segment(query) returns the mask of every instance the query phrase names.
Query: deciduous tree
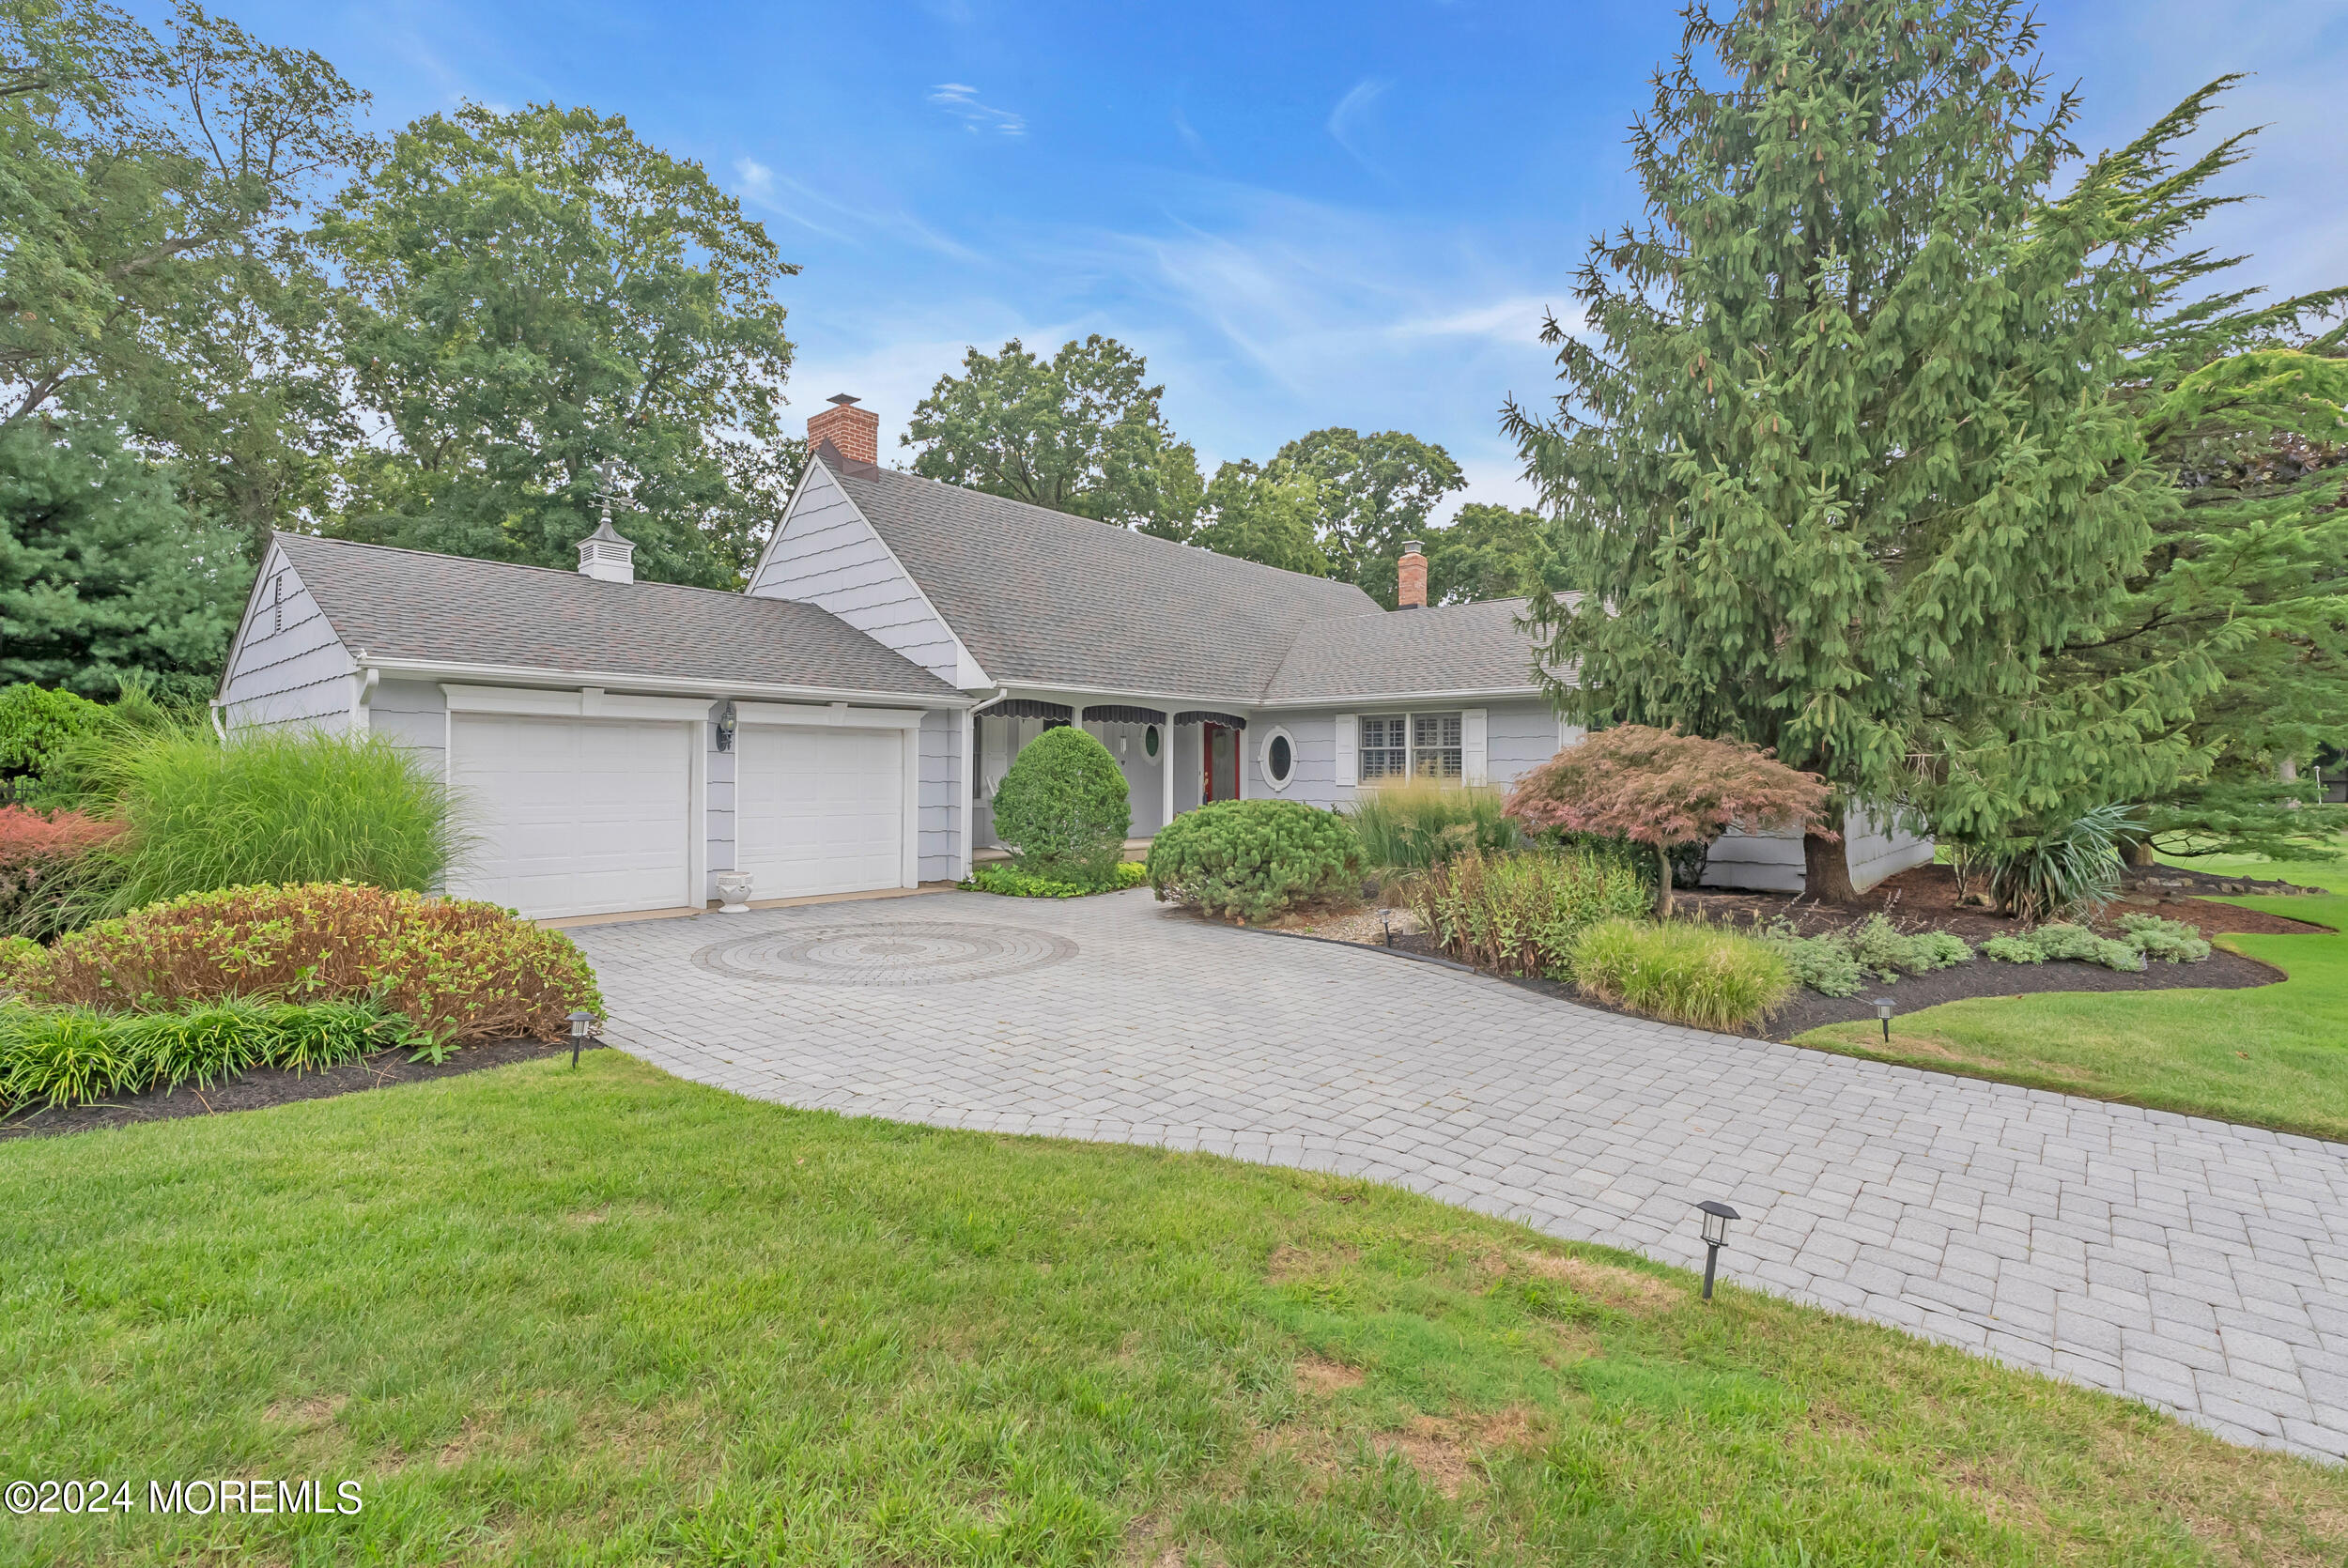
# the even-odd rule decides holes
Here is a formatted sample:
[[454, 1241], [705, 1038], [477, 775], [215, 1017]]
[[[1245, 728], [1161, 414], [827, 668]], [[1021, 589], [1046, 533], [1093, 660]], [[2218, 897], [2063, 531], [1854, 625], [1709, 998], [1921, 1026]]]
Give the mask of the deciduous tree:
[[1159, 407], [1164, 387], [1146, 384], [1146, 360], [1114, 339], [1097, 334], [1065, 344], [1047, 362], [1013, 340], [994, 356], [970, 347], [959, 375], [944, 375], [916, 408], [902, 443], [916, 449], [913, 470], [926, 477], [1178, 540], [1189, 536], [1203, 496], [1194, 448], [1176, 439]]
[[1331, 576], [1331, 564], [1319, 541], [1320, 491], [1311, 477], [1276, 465], [1268, 471], [1248, 460], [1222, 463], [1205, 496], [1207, 522], [1192, 534], [1187, 542], [1227, 555], [1316, 576]]
[[1826, 814], [1832, 789], [1824, 778], [1782, 764], [1757, 746], [1690, 736], [1639, 725], [1624, 725], [1592, 733], [1522, 776], [1506, 797], [1505, 812], [1530, 831], [1552, 828], [1626, 838], [1656, 850], [1658, 865], [1657, 915], [1667, 918], [1673, 909], [1671, 851], [1679, 845], [1708, 844], [1732, 826], [1753, 831], [1800, 829], [1836, 842]]
[[1364, 435], [1352, 429], [1330, 426], [1284, 444], [1267, 467], [1267, 471], [1294, 473], [1311, 480], [1318, 498], [1321, 550], [1331, 562], [1332, 575], [1354, 582], [1388, 609], [1394, 607], [1400, 544], [1428, 535], [1432, 512], [1445, 495], [1463, 486], [1464, 476], [1444, 448], [1398, 430]]
[[701, 166], [647, 145], [619, 117], [542, 104], [505, 114], [471, 103], [411, 123], [320, 220], [315, 240], [348, 282], [341, 331], [355, 397], [387, 425], [389, 440], [347, 461], [338, 532], [380, 542], [548, 565], [574, 564], [576, 543], [595, 527], [598, 466], [614, 462], [630, 502], [622, 530], [637, 542], [639, 573], [664, 580], [733, 587], [749, 533], [771, 519], [775, 500], [758, 454], [780, 441], [779, 414], [791, 352], [775, 287], [796, 269]]

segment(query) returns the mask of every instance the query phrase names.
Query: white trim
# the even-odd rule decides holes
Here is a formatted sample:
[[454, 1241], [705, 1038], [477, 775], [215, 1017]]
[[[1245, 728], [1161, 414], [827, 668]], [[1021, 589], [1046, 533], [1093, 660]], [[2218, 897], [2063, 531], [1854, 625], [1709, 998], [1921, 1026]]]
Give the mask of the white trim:
[[698, 908], [707, 907], [709, 887], [709, 838], [707, 819], [709, 743], [703, 726], [709, 715], [706, 702], [691, 721], [680, 725], [686, 736], [688, 756], [687, 804], [687, 906]]
[[1335, 762], [1335, 785], [1340, 788], [1355, 788], [1359, 785], [1358, 761], [1360, 715], [1347, 713], [1334, 715]]
[[1161, 773], [1161, 831], [1171, 823], [1175, 811], [1175, 792], [1174, 730], [1170, 723], [1145, 727], [1145, 755], [1147, 751], [1146, 739], [1149, 730], [1153, 730], [1158, 733], [1159, 746], [1156, 758]]
[[1488, 742], [1488, 710], [1479, 708], [1462, 710], [1461, 743], [1461, 781], [1464, 786], [1481, 786], [1489, 783]]
[[680, 699], [609, 694], [595, 686], [569, 691], [479, 686], [451, 683], [441, 684], [448, 712], [509, 715], [696, 722], [706, 719], [710, 699]]
[[930, 696], [871, 690], [650, 676], [594, 670], [567, 671], [533, 667], [378, 657], [360, 650], [355, 660], [361, 667], [378, 669], [388, 676], [433, 681], [453, 680], [484, 684], [508, 683], [538, 689], [580, 689], [586, 686], [698, 697], [709, 701], [743, 697], [820, 701], [863, 701], [915, 709], [968, 707], [977, 699], [961, 692]]
[[976, 722], [973, 711], [965, 709], [959, 715], [958, 732], [961, 762], [956, 770], [957, 820], [958, 830], [957, 881], [967, 880], [974, 869], [974, 847], [972, 842], [977, 763], [975, 754]]
[[[1285, 793], [1295, 779], [1299, 761], [1297, 744], [1293, 736], [1282, 727], [1274, 725], [1262, 732], [1259, 746], [1259, 766], [1260, 774], [1267, 785], [1275, 792]], [[1289, 746], [1290, 763], [1287, 777], [1274, 779], [1269, 761], [1272, 746], [1275, 739], [1287, 741]]]
[[909, 728], [901, 731], [903, 778], [902, 791], [901, 886], [907, 888], [919, 887], [919, 738], [918, 729]]
[[857, 708], [842, 703], [824, 705], [763, 703], [752, 701], [735, 702], [736, 726], [757, 725], [907, 730], [919, 730], [923, 715], [915, 710]]
[[1407, 691], [1374, 694], [1343, 694], [1334, 697], [1284, 699], [1253, 703], [1256, 708], [1273, 710], [1324, 709], [1338, 703], [1359, 706], [1397, 703], [1429, 705], [1471, 699], [1506, 699], [1541, 694], [1538, 686], [1499, 688], [1468, 688], [1436, 691]]

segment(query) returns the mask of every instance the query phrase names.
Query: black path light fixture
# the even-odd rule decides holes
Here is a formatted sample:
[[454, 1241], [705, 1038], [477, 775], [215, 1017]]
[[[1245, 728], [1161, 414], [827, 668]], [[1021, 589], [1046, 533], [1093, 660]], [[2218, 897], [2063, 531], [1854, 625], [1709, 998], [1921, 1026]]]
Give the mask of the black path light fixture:
[[574, 1069], [579, 1064], [580, 1052], [585, 1041], [591, 1038], [595, 1016], [584, 1009], [576, 1009], [569, 1013], [568, 1018], [572, 1053], [571, 1065]]
[[1701, 1298], [1707, 1301], [1712, 1299], [1718, 1253], [1725, 1242], [1729, 1222], [1739, 1219], [1738, 1211], [1724, 1203], [1707, 1199], [1696, 1206], [1703, 1215], [1702, 1233], [1707, 1251]]
[[1384, 945], [1393, 946], [1393, 936], [1392, 922], [1394, 912], [1390, 907], [1381, 907], [1377, 912], [1383, 932]]
[[1880, 996], [1874, 999], [1873, 1004], [1881, 1025], [1884, 1043], [1890, 1045], [1890, 1031], [1889, 1027], [1894, 1009], [1894, 1002], [1892, 998]]

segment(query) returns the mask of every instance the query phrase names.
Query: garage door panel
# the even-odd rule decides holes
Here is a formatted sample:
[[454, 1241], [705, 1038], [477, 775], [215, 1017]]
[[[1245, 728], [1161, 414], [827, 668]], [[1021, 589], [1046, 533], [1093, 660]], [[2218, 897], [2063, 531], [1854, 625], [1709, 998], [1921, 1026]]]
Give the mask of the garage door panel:
[[737, 849], [739, 868], [751, 875], [755, 899], [785, 898], [899, 886], [903, 877], [903, 744], [898, 731], [793, 727], [746, 727], [737, 745]]
[[452, 884], [455, 891], [515, 907], [533, 917], [684, 906], [691, 903], [690, 786], [694, 727], [675, 723], [458, 715], [454, 721], [451, 775], [476, 840]]

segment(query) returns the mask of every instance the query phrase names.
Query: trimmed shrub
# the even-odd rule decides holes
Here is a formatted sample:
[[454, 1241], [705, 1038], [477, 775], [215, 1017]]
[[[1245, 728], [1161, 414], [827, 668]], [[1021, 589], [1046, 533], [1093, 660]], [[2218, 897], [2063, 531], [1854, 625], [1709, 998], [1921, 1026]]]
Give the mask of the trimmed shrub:
[[1713, 927], [1672, 922], [1650, 924], [1617, 917], [1591, 926], [1574, 944], [1570, 964], [1577, 988], [1599, 1001], [1695, 1027], [1723, 1030], [1740, 1028], [1783, 1003], [1795, 988], [1784, 957], [1764, 943]]
[[2102, 937], [2082, 926], [2056, 921], [2017, 935], [1994, 937], [1981, 945], [1982, 956], [2007, 962], [2082, 961], [2122, 972], [2139, 972], [2147, 967], [2144, 954], [2129, 943]]
[[436, 1039], [564, 1038], [572, 1008], [604, 1011], [591, 969], [566, 935], [541, 930], [491, 904], [340, 884], [226, 889], [155, 904], [70, 934], [47, 949], [0, 951], [0, 989], [17, 990], [28, 1003], [89, 1007], [104, 1011], [162, 1011], [239, 996], [290, 1002], [374, 1000]]
[[1104, 887], [1114, 875], [1132, 822], [1127, 781], [1113, 757], [1099, 741], [1079, 728], [1064, 727], [1048, 730], [1016, 754], [992, 801], [996, 838], [1012, 850], [1022, 869], [1044, 880]]
[[1521, 837], [1504, 813], [1501, 792], [1491, 788], [1463, 786], [1428, 778], [1405, 778], [1361, 790], [1352, 807], [1344, 813], [1356, 834], [1367, 864], [1374, 869], [1414, 870], [1440, 865], [1464, 853], [1494, 853], [1515, 848]]
[[1349, 823], [1338, 814], [1292, 801], [1265, 799], [1214, 803], [1178, 816], [1153, 838], [1147, 865], [1148, 880], [1158, 899], [1189, 904], [1211, 915], [1259, 922], [1296, 907], [1351, 895], [1361, 868], [1361, 849]]
[[122, 838], [121, 824], [69, 811], [46, 815], [16, 807], [0, 807], [0, 932], [47, 940], [70, 930], [87, 908], [102, 901], [116, 863], [100, 853]]
[[2195, 926], [2151, 915], [2132, 913], [2121, 915], [2118, 922], [2123, 933], [2121, 939], [2149, 958], [2173, 962], [2195, 962], [2206, 960], [2212, 952], [2211, 945]]
[[963, 889], [1015, 897], [1044, 898], [1073, 898], [1137, 887], [1148, 879], [1145, 866], [1137, 862], [1120, 862], [1113, 868], [1112, 875], [1104, 884], [1086, 884], [1057, 881], [1033, 874], [1011, 863], [992, 863], [975, 867], [970, 877], [958, 884]]
[[105, 707], [69, 691], [54, 690], [29, 684], [18, 684], [0, 690], [0, 780], [25, 779], [37, 788], [54, 760], [76, 738], [99, 729], [105, 720]]
[[131, 831], [120, 848], [121, 876], [106, 912], [116, 913], [184, 894], [232, 887], [352, 882], [386, 889], [421, 891], [439, 884], [458, 849], [446, 784], [414, 755], [377, 734], [343, 735], [296, 730], [246, 733], [223, 746], [208, 734], [160, 732], [131, 746], [119, 763], [120, 816]]
[[192, 1081], [203, 1088], [262, 1066], [309, 1072], [408, 1042], [409, 1022], [370, 1001], [282, 1004], [231, 998], [184, 1010], [155, 1013], [112, 1013], [73, 1007], [0, 1006], [0, 1109], [78, 1104]]
[[1640, 916], [1653, 900], [1647, 883], [1632, 866], [1614, 856], [1577, 852], [1530, 851], [1506, 854], [1462, 853], [1410, 881], [1405, 891], [1409, 906], [1431, 939], [1444, 953], [1466, 963], [1506, 974], [1566, 977], [1574, 943], [1584, 930], [1601, 919]]

